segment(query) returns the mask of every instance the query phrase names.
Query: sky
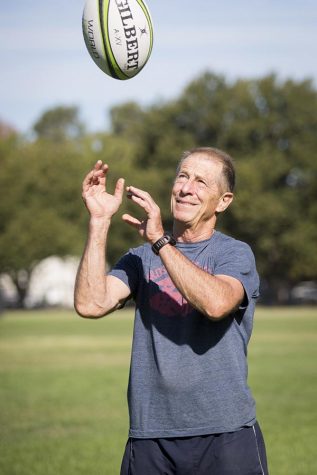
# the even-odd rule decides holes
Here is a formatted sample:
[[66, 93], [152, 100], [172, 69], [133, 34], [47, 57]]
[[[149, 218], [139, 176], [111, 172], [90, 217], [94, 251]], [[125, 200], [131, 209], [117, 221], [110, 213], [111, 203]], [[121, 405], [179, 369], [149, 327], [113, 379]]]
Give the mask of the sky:
[[104, 130], [109, 124], [109, 111], [112, 106], [132, 101], [148, 106], [178, 97], [186, 85], [207, 70], [224, 76], [230, 80], [241, 78], [257, 78], [273, 72], [282, 80], [289, 78], [300, 80], [310, 78], [317, 84], [317, 0], [192, 0], [147, 0], [154, 27], [154, 46], [149, 62], [138, 75], [128, 81], [119, 81], [105, 75], [94, 63], [87, 52], [82, 35], [81, 19], [85, 0], [13, 0], [0, 3], [0, 119], [26, 134], [46, 110], [59, 106], [78, 106], [82, 119], [90, 131]]

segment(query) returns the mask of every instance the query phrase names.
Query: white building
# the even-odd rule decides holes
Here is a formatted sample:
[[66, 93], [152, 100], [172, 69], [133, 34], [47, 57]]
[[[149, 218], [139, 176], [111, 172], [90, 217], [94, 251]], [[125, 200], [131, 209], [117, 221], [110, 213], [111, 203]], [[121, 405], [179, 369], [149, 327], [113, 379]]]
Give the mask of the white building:
[[[73, 308], [73, 296], [76, 274], [79, 263], [79, 258], [75, 257], [69, 257], [63, 258], [55, 256], [51, 256], [40, 262], [34, 269], [31, 276], [29, 291], [25, 302], [26, 308], [31, 308], [41, 306], [59, 306]], [[0, 276], [0, 285], [2, 297], [4, 304], [7, 302], [12, 305], [17, 299], [16, 291], [12, 282], [8, 275], [4, 274]]]

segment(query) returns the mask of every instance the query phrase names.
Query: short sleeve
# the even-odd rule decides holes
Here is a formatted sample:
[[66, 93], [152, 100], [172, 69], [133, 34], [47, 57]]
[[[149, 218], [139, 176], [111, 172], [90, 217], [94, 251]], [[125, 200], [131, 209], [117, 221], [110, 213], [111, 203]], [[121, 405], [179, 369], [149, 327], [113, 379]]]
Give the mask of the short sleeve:
[[139, 280], [139, 269], [138, 260], [141, 260], [138, 256], [134, 254], [133, 250], [131, 250], [124, 255], [120, 259], [108, 273], [108, 275], [114, 276], [118, 278], [126, 284], [130, 289], [132, 296], [134, 297], [136, 293]]
[[259, 298], [259, 277], [256, 268], [255, 259], [251, 248], [245, 243], [233, 239], [229, 246], [223, 248], [221, 255], [217, 256], [214, 271], [214, 275], [225, 275], [233, 277], [240, 281], [244, 288], [246, 297], [240, 307], [240, 309], [246, 308], [251, 300]]

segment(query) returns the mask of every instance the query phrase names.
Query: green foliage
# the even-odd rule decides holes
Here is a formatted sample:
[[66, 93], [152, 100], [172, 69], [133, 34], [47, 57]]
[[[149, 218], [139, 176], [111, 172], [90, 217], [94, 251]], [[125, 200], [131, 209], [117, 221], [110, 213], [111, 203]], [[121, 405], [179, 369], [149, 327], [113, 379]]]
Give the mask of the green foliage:
[[[44, 113], [34, 126], [38, 139], [28, 142], [3, 126], [0, 130], [0, 159], [2, 171], [0, 178], [0, 271], [10, 271], [11, 275], [22, 269], [30, 274], [35, 262], [54, 253], [62, 255], [71, 253], [80, 254], [84, 244], [87, 216], [80, 198], [81, 183], [84, 176], [99, 158], [111, 165], [107, 186], [112, 190], [118, 177], [125, 177], [127, 185], [132, 184], [151, 193], [161, 208], [166, 228], [171, 229], [171, 223], [169, 196], [176, 166], [182, 151], [197, 146], [213, 146], [224, 149], [234, 157], [237, 170], [236, 198], [230, 209], [219, 217], [218, 228], [252, 245], [262, 280], [271, 290], [273, 300], [277, 301], [282, 290], [302, 280], [313, 280], [317, 278], [317, 254], [314, 249], [317, 236], [315, 223], [317, 219], [316, 188], [317, 162], [314, 155], [317, 145], [317, 92], [311, 81], [279, 81], [274, 74], [255, 80], [240, 80], [230, 83], [222, 76], [207, 72], [191, 82], [177, 98], [166, 103], [158, 103], [146, 108], [132, 102], [116, 106], [110, 111], [111, 125], [109, 132], [90, 134], [84, 133], [77, 107], [58, 107]], [[137, 232], [121, 222], [120, 211], [113, 221], [108, 249], [108, 259], [111, 264], [130, 247], [140, 243]], [[124, 200], [121, 210], [140, 216], [140, 210], [129, 200]]]
[[[220, 227], [230, 234], [251, 244], [254, 250], [262, 279], [267, 282], [276, 300], [282, 289], [297, 281], [305, 279], [316, 279], [317, 254], [314, 250], [317, 235], [316, 224], [316, 186], [317, 164], [314, 155], [317, 145], [317, 94], [311, 81], [296, 82], [292, 81], [280, 82], [272, 75], [256, 80], [240, 80], [230, 84], [222, 76], [206, 73], [191, 83], [177, 99], [169, 103], [153, 106], [142, 112], [133, 105], [124, 105], [116, 109], [114, 135], [133, 143], [138, 158], [133, 163], [148, 175], [147, 186], [162, 207], [165, 220], [170, 225], [168, 214], [169, 206], [166, 200], [179, 156], [183, 150], [197, 146], [215, 146], [230, 152], [235, 159], [238, 174], [236, 199], [230, 210], [218, 219]], [[133, 122], [133, 112], [137, 113]]]
[[56, 142], [62, 141], [68, 138], [79, 138], [83, 133], [84, 127], [79, 118], [78, 109], [77, 107], [67, 107], [59, 106], [55, 108], [47, 111], [46, 110], [32, 128], [39, 138], [47, 139]]
[[[5, 475], [101, 475], [118, 475], [127, 435], [128, 421], [126, 394], [133, 322], [133, 310], [123, 310], [111, 316], [95, 321], [81, 319], [72, 312], [12, 312], [4, 314], [0, 321], [0, 404], [3, 409], [0, 414], [1, 435], [0, 454], [0, 474]], [[317, 473], [316, 448], [316, 389], [317, 327], [316, 310], [305, 308], [273, 308], [269, 310], [259, 307], [256, 312], [254, 332], [249, 349], [249, 383], [257, 403], [257, 413], [266, 441], [270, 473], [280, 475], [304, 475]]]
[[17, 287], [20, 298], [20, 305], [22, 305], [27, 292], [28, 280], [35, 264], [46, 257], [53, 255], [63, 256], [68, 255], [80, 254], [82, 248], [78, 236], [83, 233], [83, 216], [85, 212], [79, 199], [83, 170], [78, 164], [80, 153], [74, 143], [56, 144], [49, 142], [40, 141], [33, 143], [17, 143], [3, 160], [0, 181], [0, 271], [9, 273]]

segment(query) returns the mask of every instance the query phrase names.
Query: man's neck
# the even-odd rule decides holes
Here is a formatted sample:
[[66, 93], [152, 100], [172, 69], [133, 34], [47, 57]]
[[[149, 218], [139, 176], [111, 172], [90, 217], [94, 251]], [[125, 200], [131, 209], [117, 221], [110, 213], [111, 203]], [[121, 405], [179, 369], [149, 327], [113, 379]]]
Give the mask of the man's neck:
[[214, 228], [215, 222], [213, 226], [207, 226], [209, 227], [204, 226], [203, 228], [196, 229], [192, 227], [187, 227], [182, 224], [184, 223], [174, 223], [173, 228], [173, 235], [178, 242], [189, 243], [197, 242], [206, 240], [211, 238], [215, 230]]

